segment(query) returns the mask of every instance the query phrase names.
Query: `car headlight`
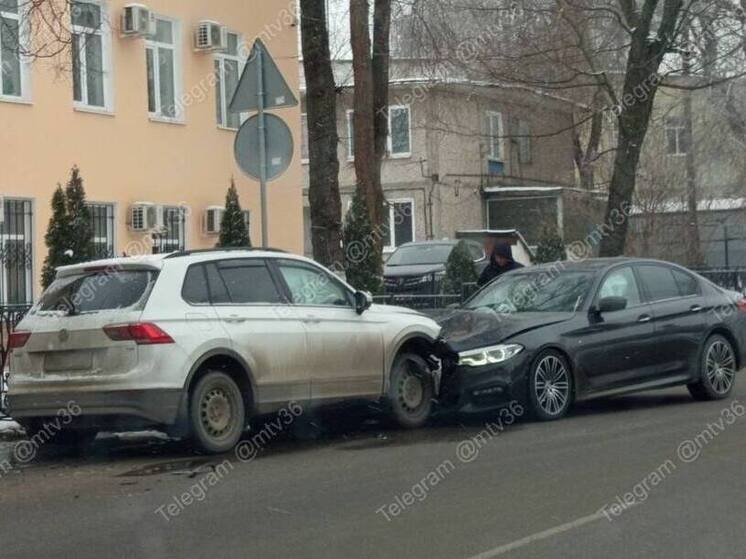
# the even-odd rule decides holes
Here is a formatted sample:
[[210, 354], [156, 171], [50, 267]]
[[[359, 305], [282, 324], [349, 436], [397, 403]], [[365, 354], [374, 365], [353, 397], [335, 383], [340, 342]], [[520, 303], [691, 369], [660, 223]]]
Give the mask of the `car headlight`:
[[499, 345], [471, 350], [459, 353], [459, 360], [458, 364], [461, 366], [474, 367], [479, 367], [491, 364], [496, 364], [504, 362], [512, 358], [523, 350], [523, 346], [516, 344], [502, 344]]

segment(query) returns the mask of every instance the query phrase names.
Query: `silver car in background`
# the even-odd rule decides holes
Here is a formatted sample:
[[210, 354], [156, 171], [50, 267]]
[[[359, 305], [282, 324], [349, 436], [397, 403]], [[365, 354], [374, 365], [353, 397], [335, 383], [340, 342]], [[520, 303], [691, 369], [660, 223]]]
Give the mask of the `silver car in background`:
[[10, 414], [32, 434], [73, 403], [81, 412], [55, 436], [62, 442], [79, 443], [100, 430], [122, 430], [153, 426], [181, 436], [190, 436], [204, 452], [226, 452], [238, 442], [251, 417], [275, 412], [294, 402], [330, 403], [348, 399], [383, 400], [400, 425], [410, 428], [422, 426], [430, 415], [435, 389], [433, 352], [441, 328], [432, 320], [411, 310], [373, 304], [369, 294], [357, 291], [329, 271], [308, 259], [275, 251], [247, 250], [222, 250], [115, 259], [61, 268], [54, 282], [13, 333], [9, 398]]

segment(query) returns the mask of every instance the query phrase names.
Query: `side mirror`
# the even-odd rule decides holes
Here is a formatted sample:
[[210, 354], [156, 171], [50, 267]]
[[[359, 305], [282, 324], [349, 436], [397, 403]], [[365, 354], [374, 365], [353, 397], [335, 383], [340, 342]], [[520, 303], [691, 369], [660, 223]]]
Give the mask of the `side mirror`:
[[626, 298], [622, 297], [605, 297], [598, 302], [597, 310], [600, 314], [616, 312], [624, 310], [627, 308], [628, 302]]
[[356, 312], [360, 315], [370, 308], [373, 303], [373, 298], [371, 294], [367, 292], [360, 291], [356, 291], [354, 295], [355, 307]]

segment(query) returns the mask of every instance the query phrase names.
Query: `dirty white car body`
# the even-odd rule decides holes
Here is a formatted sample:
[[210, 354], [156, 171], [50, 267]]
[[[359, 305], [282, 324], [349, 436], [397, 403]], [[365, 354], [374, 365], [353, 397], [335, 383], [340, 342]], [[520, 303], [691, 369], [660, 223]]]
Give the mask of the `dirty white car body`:
[[193, 436], [204, 450], [221, 453], [236, 443], [250, 416], [274, 412], [293, 402], [327, 403], [349, 399], [387, 400], [400, 423], [413, 428], [422, 424], [429, 414], [434, 387], [430, 357], [441, 329], [434, 321], [412, 310], [372, 304], [369, 295], [357, 291], [324, 268], [305, 258], [274, 251], [232, 250], [121, 258], [61, 268], [55, 282], [18, 326], [12, 342], [9, 406], [12, 416], [31, 429], [73, 402], [81, 411], [73, 425], [80, 430], [157, 426]]

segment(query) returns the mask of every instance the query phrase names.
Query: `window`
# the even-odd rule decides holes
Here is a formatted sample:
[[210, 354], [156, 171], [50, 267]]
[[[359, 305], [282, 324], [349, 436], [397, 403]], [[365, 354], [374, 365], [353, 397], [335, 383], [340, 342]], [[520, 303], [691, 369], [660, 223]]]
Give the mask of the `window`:
[[532, 163], [532, 145], [531, 126], [526, 120], [518, 120], [518, 155], [519, 163], [524, 164], [528, 164]]
[[110, 108], [110, 90], [109, 86], [111, 61], [110, 33], [101, 4], [90, 1], [74, 1], [71, 6], [72, 31], [71, 40], [73, 84], [73, 97], [77, 106], [105, 109]]
[[651, 302], [661, 301], [680, 297], [679, 288], [670, 269], [663, 266], [648, 265], [639, 267], [640, 276], [645, 288]]
[[388, 221], [384, 236], [384, 247], [391, 250], [405, 243], [412, 242], [414, 239], [415, 224], [414, 219], [414, 201], [410, 199], [406, 200], [392, 200], [388, 201]]
[[489, 158], [496, 161], [503, 161], [504, 156], [503, 143], [503, 129], [502, 114], [498, 112], [487, 112], [487, 119], [488, 143], [488, 150]]
[[627, 267], [611, 272], [606, 278], [599, 291], [598, 300], [609, 297], [622, 297], [626, 299], [628, 307], [638, 306], [641, 302], [641, 296], [633, 270]]
[[153, 253], [167, 253], [185, 250], [186, 246], [185, 238], [186, 224], [186, 209], [181, 207], [173, 206], [166, 206], [163, 211], [164, 223], [164, 229], [162, 233], [154, 235]]
[[665, 127], [667, 147], [667, 154], [671, 156], [682, 156], [687, 154], [691, 148], [691, 139], [688, 134], [685, 119], [677, 117], [670, 117], [666, 119]]
[[218, 125], [229, 129], [238, 129], [241, 123], [241, 113], [230, 112], [228, 107], [237, 88], [243, 64], [239, 55], [241, 42], [239, 34], [228, 32], [228, 47], [225, 52], [215, 54], [216, 94], [216, 115]]
[[307, 114], [301, 114], [301, 157], [302, 163], [309, 163], [309, 140], [308, 121]]
[[[387, 141], [387, 148], [389, 156], [393, 158], [403, 158], [411, 156], [411, 114], [409, 106], [391, 106], [388, 113], [389, 123], [389, 133]], [[347, 113], [347, 156], [350, 161], [354, 160], [354, 111], [348, 109]]]
[[679, 292], [682, 297], [686, 297], [690, 296], [699, 295], [700, 292], [699, 283], [694, 277], [680, 270], [674, 269], [672, 271], [675, 280], [679, 288]]
[[323, 270], [300, 263], [281, 261], [279, 265], [279, 269], [290, 291], [293, 304], [301, 305], [332, 306], [351, 306], [350, 293], [341, 283]]
[[148, 98], [148, 110], [152, 117], [168, 119], [181, 119], [180, 110], [176, 102], [178, 95], [177, 87], [178, 51], [175, 47], [178, 42], [178, 26], [176, 22], [159, 17], [156, 17], [156, 33], [146, 41], [146, 55]]
[[210, 303], [210, 297], [208, 287], [207, 278], [204, 265], [191, 265], [187, 271], [182, 289], [182, 297], [187, 303], [198, 305]]
[[354, 148], [355, 150], [354, 125], [354, 111], [348, 110], [346, 114], [347, 116], [347, 157], [350, 161], [354, 160], [355, 153]]
[[113, 273], [101, 272], [81, 274], [55, 280], [44, 295], [39, 304], [39, 310], [63, 310], [79, 312], [92, 312], [130, 308], [143, 301], [148, 294], [157, 276], [157, 272], [141, 270], [126, 270]]
[[264, 261], [260, 260], [245, 260], [226, 260], [218, 263], [218, 271], [229, 297], [231, 303], [236, 304], [279, 304], [284, 302], [274, 282]]
[[114, 208], [113, 204], [97, 204], [93, 203], [88, 205], [92, 221], [93, 234], [94, 256], [100, 259], [109, 258], [115, 256], [114, 247]]
[[389, 128], [388, 149], [391, 157], [407, 157], [411, 155], [411, 131], [410, 110], [409, 106], [391, 106], [389, 109]]
[[21, 98], [26, 94], [24, 82], [26, 70], [20, 56], [21, 34], [21, 11], [19, 7], [19, 0], [0, 0], [0, 97]]
[[0, 226], [0, 304], [29, 304], [32, 300], [32, 265], [33, 261], [32, 226], [32, 202], [25, 200], [15, 200], [6, 198], [3, 205], [4, 219]]

